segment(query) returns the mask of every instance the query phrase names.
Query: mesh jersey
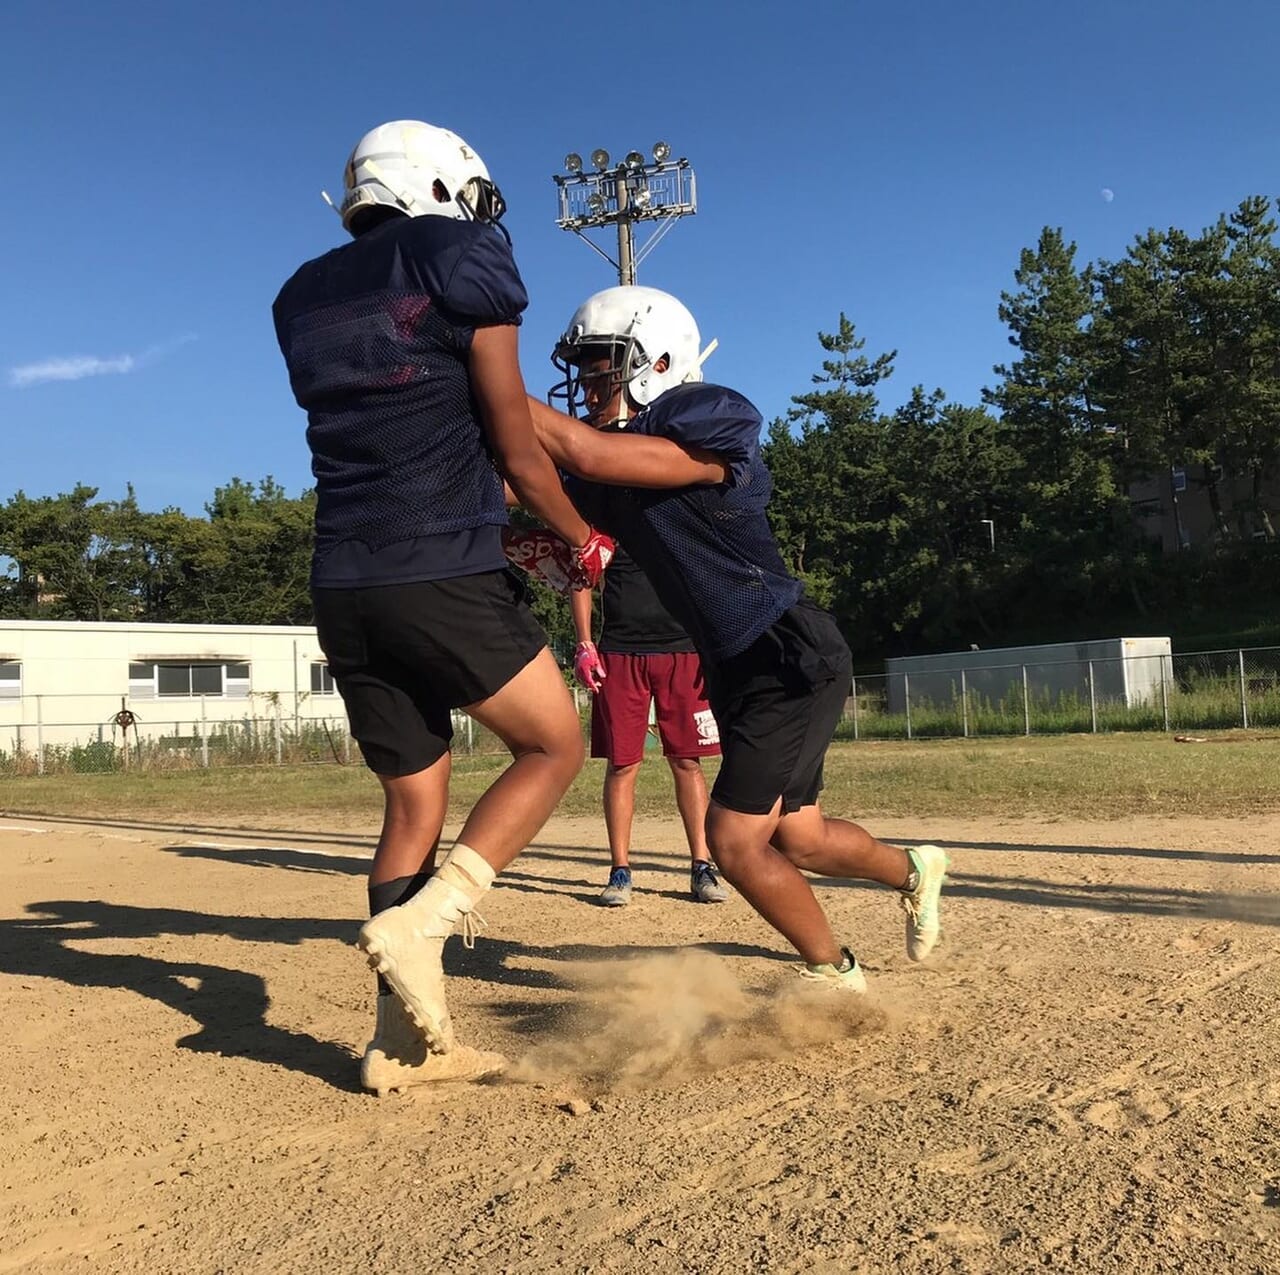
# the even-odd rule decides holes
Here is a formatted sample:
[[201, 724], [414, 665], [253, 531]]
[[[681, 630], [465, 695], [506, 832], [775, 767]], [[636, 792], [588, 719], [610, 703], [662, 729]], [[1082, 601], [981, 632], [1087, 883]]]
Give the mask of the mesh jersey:
[[296, 400], [309, 414], [308, 438], [316, 487], [316, 563], [338, 544], [357, 539], [375, 551], [401, 541], [506, 522], [502, 486], [477, 417], [470, 389], [468, 354], [476, 327], [518, 322], [528, 300], [506, 240], [491, 226], [433, 216], [394, 218], [345, 245], [303, 265], [283, 287], [273, 307], [276, 331]]
[[629, 422], [627, 430], [701, 447], [729, 461], [731, 476], [726, 484], [663, 489], [623, 488], [571, 479], [567, 488], [586, 518], [616, 538], [643, 569], [664, 606], [688, 631], [705, 662], [722, 661], [746, 649], [802, 596], [802, 586], [786, 570], [765, 515], [773, 484], [759, 452], [760, 415], [748, 400], [731, 390], [709, 384], [689, 384], [667, 390]]
[[601, 605], [603, 619], [598, 649], [604, 653], [635, 654], [692, 652], [696, 649], [690, 637], [662, 604], [647, 576], [625, 550], [619, 547], [604, 577]]

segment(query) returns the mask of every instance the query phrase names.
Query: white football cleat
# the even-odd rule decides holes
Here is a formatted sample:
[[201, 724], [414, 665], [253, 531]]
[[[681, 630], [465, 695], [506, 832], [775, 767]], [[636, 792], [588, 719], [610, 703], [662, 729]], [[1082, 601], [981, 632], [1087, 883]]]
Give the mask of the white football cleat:
[[454, 1033], [447, 1006], [442, 963], [443, 944], [460, 920], [464, 922], [464, 942], [473, 946], [476, 917], [471, 916], [474, 905], [464, 892], [436, 875], [407, 903], [382, 911], [363, 925], [356, 943], [366, 954], [370, 967], [381, 974], [425, 1039], [429, 1051], [444, 1055], [454, 1048]]
[[918, 962], [928, 958], [942, 936], [939, 912], [940, 894], [949, 866], [948, 855], [937, 845], [924, 845], [907, 852], [920, 877], [916, 889], [910, 892], [902, 891], [900, 897], [903, 908], [906, 913], [906, 935], [907, 953], [910, 960]]

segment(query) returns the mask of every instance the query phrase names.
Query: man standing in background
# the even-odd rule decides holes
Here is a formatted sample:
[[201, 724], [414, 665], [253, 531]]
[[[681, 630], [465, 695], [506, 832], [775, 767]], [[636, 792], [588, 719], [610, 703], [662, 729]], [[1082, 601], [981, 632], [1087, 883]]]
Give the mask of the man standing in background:
[[592, 641], [591, 591], [574, 591], [571, 598], [577, 640], [573, 671], [579, 683], [592, 694], [591, 756], [606, 759], [603, 804], [611, 857], [611, 874], [599, 901], [606, 907], [624, 907], [630, 902], [632, 883], [629, 856], [637, 779], [645, 748], [651, 704], [665, 756], [672, 772], [676, 799], [691, 855], [690, 893], [695, 902], [723, 903], [729, 895], [713, 870], [705, 834], [708, 793], [700, 758], [720, 755], [719, 731], [703, 690], [700, 660], [688, 634], [661, 604], [644, 572], [620, 549], [606, 572], [602, 589], [602, 625], [599, 646]]

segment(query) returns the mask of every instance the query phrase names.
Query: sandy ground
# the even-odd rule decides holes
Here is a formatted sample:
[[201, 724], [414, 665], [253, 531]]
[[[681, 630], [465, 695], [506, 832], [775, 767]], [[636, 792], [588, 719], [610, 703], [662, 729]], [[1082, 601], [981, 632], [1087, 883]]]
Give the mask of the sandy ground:
[[1052, 823], [887, 822], [876, 830], [903, 840], [939, 840], [954, 848], [944, 950], [927, 968], [905, 960], [901, 913], [889, 891], [825, 884], [822, 897], [873, 979], [871, 1003], [799, 1000], [790, 954], [738, 897], [719, 907], [688, 903], [676, 824], [639, 825], [635, 903], [618, 913], [591, 904], [604, 876], [598, 823], [557, 821], [508, 873], [483, 907], [490, 928], [470, 953], [455, 938], [446, 955], [462, 1039], [509, 1055], [520, 1079], [374, 1098], [357, 1090], [355, 1057], [371, 1026], [372, 981], [351, 943], [362, 913], [368, 829], [322, 827], [242, 833], [0, 820], [0, 1050], [0, 1271], [189, 1272], [601, 1272], [1280, 1271], [1280, 818], [1263, 821]]

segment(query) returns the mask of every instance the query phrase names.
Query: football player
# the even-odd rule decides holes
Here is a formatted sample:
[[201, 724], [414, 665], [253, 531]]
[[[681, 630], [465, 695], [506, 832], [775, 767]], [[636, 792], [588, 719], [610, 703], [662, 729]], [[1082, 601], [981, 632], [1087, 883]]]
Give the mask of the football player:
[[[364, 758], [383, 786], [384, 819], [369, 879], [370, 918], [358, 941], [379, 976], [376, 1027], [361, 1066], [364, 1086], [379, 1092], [433, 1079], [473, 1076], [497, 1068], [500, 1059], [455, 1046], [440, 961], [444, 940], [461, 921], [469, 939], [476, 905], [495, 877], [537, 833], [581, 767], [583, 749], [578, 717], [558, 668], [507, 567], [500, 535], [505, 524], [504, 477], [521, 500], [572, 547], [572, 569], [579, 585], [599, 578], [607, 547], [567, 499], [555, 468], [535, 436], [518, 363], [516, 333], [528, 301], [501, 219], [506, 205], [480, 157], [459, 135], [420, 121], [397, 119], [361, 137], [346, 166], [339, 216], [352, 241], [300, 266], [273, 303], [275, 328], [296, 400], [306, 412], [317, 500], [311, 586], [319, 638]], [[464, 711], [504, 740], [514, 760], [478, 801], [442, 862], [435, 863], [447, 802], [453, 710]]]
[[[605, 289], [577, 309], [553, 356], [565, 378], [551, 396], [565, 399], [569, 415], [531, 399], [536, 429], [555, 462], [571, 476], [566, 488], [581, 511], [618, 542], [644, 570], [665, 606], [690, 634], [701, 657], [708, 697], [719, 727], [723, 761], [711, 793], [706, 827], [709, 849], [725, 877], [800, 953], [802, 977], [861, 993], [867, 983], [851, 950], [839, 942], [802, 870], [826, 876], [873, 880], [897, 889], [905, 908], [908, 956], [919, 961], [931, 954], [940, 936], [939, 897], [949, 860], [942, 849], [931, 845], [908, 851], [879, 841], [857, 824], [826, 816], [819, 805], [824, 755], [843, 712], [851, 681], [851, 655], [832, 617], [812, 602], [786, 568], [765, 516], [772, 482], [759, 450], [761, 417], [749, 400], [733, 390], [703, 383], [699, 329], [679, 300], [655, 289], [634, 286]], [[589, 420], [610, 424], [602, 430], [576, 419], [579, 403]]]

